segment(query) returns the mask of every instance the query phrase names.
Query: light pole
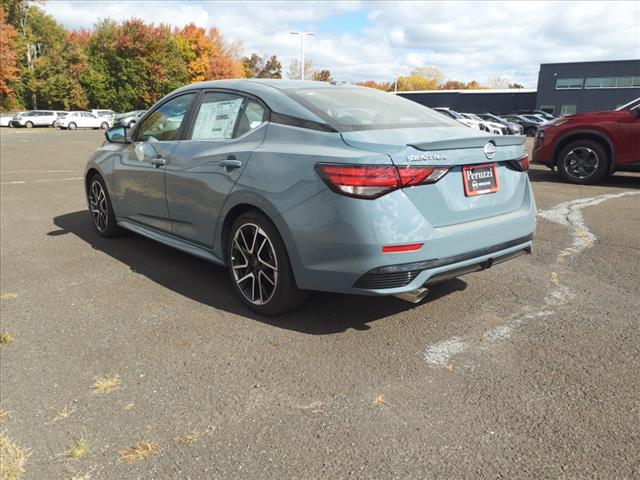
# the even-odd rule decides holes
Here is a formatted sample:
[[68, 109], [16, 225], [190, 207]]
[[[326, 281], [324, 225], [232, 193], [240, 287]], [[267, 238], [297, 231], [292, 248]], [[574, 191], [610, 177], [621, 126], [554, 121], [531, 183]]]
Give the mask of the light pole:
[[316, 34], [313, 32], [300, 32], [292, 31], [291, 34], [296, 35], [300, 35], [301, 44], [300, 57], [300, 79], [304, 81], [304, 71], [305, 67], [304, 62], [304, 36], [313, 36]]
[[397, 90], [398, 82], [399, 73], [395, 72], [394, 74], [395, 78], [394, 83], [394, 94], [397, 94]]

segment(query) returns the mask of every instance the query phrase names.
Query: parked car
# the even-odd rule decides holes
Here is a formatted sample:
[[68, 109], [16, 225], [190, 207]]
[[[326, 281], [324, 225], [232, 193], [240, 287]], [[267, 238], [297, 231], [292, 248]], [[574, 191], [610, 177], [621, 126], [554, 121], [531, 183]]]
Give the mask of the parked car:
[[539, 115], [533, 114], [524, 114], [526, 115], [521, 115], [525, 118], [537, 123], [539, 125], [543, 125], [549, 122], [550, 121], [546, 119]]
[[57, 115], [55, 111], [45, 110], [33, 110], [22, 113], [18, 116], [13, 117], [10, 123], [11, 126], [16, 127], [24, 127], [29, 128], [41, 126], [52, 126], [57, 119]]
[[519, 110], [514, 113], [520, 115], [526, 115], [531, 114], [536, 115], [540, 117], [545, 120], [549, 120], [549, 121], [554, 119], [558, 117], [548, 112], [546, 112], [542, 110]]
[[469, 113], [460, 113], [463, 117], [469, 120], [473, 120], [485, 125], [488, 129], [487, 132], [498, 135], [506, 135], [509, 133], [507, 127], [500, 123], [493, 122], [489, 121], [485, 121], [477, 115]]
[[485, 131], [489, 130], [487, 126], [482, 122], [466, 118], [456, 111], [450, 109], [445, 107], [437, 107], [433, 109], [467, 126], [478, 130]]
[[523, 128], [516, 123], [507, 121], [501, 118], [496, 115], [489, 113], [477, 114], [483, 121], [495, 122], [503, 125], [507, 127], [509, 134], [516, 135], [521, 135], [523, 132]]
[[69, 114], [69, 112], [67, 111], [56, 111], [56, 114], [58, 119], [63, 118]]
[[539, 120], [534, 120], [530, 119], [523, 115], [515, 115], [507, 115], [500, 117], [505, 120], [520, 125], [524, 131], [525, 135], [533, 137], [541, 123]]
[[562, 178], [568, 182], [580, 184], [592, 184], [617, 171], [640, 171], [640, 98], [613, 111], [597, 112], [567, 115], [559, 118], [539, 128], [534, 142], [533, 161], [557, 169]]
[[114, 126], [123, 126], [126, 128], [131, 128], [144, 114], [147, 110], [137, 110], [121, 114], [115, 117]]
[[13, 118], [24, 112], [7, 112], [0, 114], [0, 127], [10, 127], [11, 125], [10, 123]]
[[106, 118], [110, 118], [111, 120], [115, 119], [115, 118], [118, 114], [112, 110], [106, 109], [93, 109], [89, 112], [97, 116]]
[[111, 119], [104, 117], [100, 117], [89, 112], [85, 111], [73, 111], [61, 118], [60, 117], [55, 121], [55, 126], [64, 129], [74, 130], [78, 128], [94, 128], [108, 129], [111, 125]]
[[89, 210], [97, 234], [112, 238], [122, 227], [226, 267], [239, 300], [259, 314], [275, 315], [301, 304], [308, 289], [367, 295], [394, 295], [413, 302], [420, 301], [433, 283], [481, 269], [531, 251], [536, 209], [526, 170], [528, 166], [523, 137], [490, 135], [475, 131], [410, 100], [373, 89], [320, 82], [251, 79], [201, 82], [178, 89], [160, 100], [131, 131], [119, 126], [106, 131], [106, 141], [89, 160], [84, 174]]

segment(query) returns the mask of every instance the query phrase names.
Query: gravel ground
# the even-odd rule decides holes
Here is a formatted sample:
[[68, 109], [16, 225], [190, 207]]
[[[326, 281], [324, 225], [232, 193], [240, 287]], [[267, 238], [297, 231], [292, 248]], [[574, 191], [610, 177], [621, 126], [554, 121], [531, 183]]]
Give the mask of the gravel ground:
[[[43, 479], [384, 478], [640, 479], [640, 175], [617, 174], [597, 186], [581, 187], [560, 183], [555, 173], [536, 167], [529, 171], [540, 212], [533, 254], [436, 286], [418, 307], [393, 298], [366, 298], [314, 293], [300, 310], [279, 318], [257, 318], [235, 300], [225, 270], [132, 234], [115, 240], [103, 240], [94, 233], [86, 210], [81, 177], [86, 159], [102, 140], [101, 131], [0, 130], [1, 178], [1, 331], [12, 335], [13, 342], [0, 345], [1, 430], [14, 443], [30, 451], [25, 478]], [[79, 459], [68, 454], [82, 440], [87, 450]]]

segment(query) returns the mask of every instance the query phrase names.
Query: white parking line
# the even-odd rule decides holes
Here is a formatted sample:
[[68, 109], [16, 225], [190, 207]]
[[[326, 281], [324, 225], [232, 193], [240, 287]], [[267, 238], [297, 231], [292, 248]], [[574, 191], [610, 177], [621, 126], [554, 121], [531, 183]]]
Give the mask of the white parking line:
[[0, 172], [0, 175], [8, 174], [29, 173], [78, 173], [78, 170], [15, 170], [11, 171], [6, 171]]
[[[584, 208], [597, 205], [612, 199], [616, 199], [632, 195], [640, 195], [638, 191], [628, 191], [616, 194], [606, 194], [595, 197], [579, 199], [561, 203], [547, 210], [543, 210], [538, 213], [540, 217], [572, 228], [572, 243], [560, 252], [557, 262], [562, 263], [566, 257], [574, 256], [592, 246], [597, 237], [586, 226], [582, 212]], [[561, 306], [568, 303], [574, 295], [567, 286], [561, 285], [556, 272], [551, 272], [549, 283], [551, 287], [543, 301], [543, 305], [535, 307], [525, 305], [510, 321], [486, 331], [482, 336], [482, 347], [486, 348], [487, 342], [492, 343], [508, 339], [515, 329], [533, 320], [547, 317], [554, 314], [555, 310], [549, 307]], [[463, 353], [473, 344], [479, 341], [468, 337], [454, 336], [429, 346], [423, 351], [422, 356], [427, 365], [434, 367], [448, 367], [453, 356]]]
[[38, 183], [52, 182], [65, 181], [80, 180], [84, 177], [67, 177], [65, 178], [42, 179], [27, 181], [21, 180], [19, 181], [1, 182], [0, 185], [15, 185], [19, 184]]
[[585, 226], [582, 210], [587, 207], [598, 205], [606, 201], [632, 195], [640, 195], [640, 192], [634, 191], [629, 191], [616, 194], [606, 194], [595, 197], [579, 199], [561, 203], [550, 209], [539, 212], [538, 216], [560, 224], [572, 227], [572, 244], [560, 252], [558, 256], [559, 261], [562, 262], [565, 257], [577, 254], [592, 246], [597, 237]]

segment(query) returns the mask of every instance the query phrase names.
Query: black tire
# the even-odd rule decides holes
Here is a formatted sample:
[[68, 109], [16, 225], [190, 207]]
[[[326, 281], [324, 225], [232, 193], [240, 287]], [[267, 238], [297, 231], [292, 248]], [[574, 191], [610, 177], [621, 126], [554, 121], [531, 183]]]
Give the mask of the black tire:
[[[117, 224], [107, 187], [102, 177], [98, 174], [94, 174], [90, 179], [88, 183], [87, 198], [89, 207], [89, 211], [92, 221], [97, 233], [101, 236], [107, 238], [112, 238], [121, 234], [122, 230]], [[104, 193], [104, 201], [96, 195], [96, 183]], [[96, 214], [94, 207], [97, 207], [98, 213]]]
[[534, 127], [528, 127], [525, 131], [526, 135], [530, 137], [534, 137], [536, 133], [536, 128]]
[[69, 123], [67, 128], [70, 130], [74, 130], [78, 127], [77, 126], [75, 122], [71, 122]]
[[[296, 285], [286, 248], [279, 233], [271, 221], [259, 211], [253, 210], [241, 214], [234, 222], [227, 237], [226, 253], [230, 278], [233, 287], [241, 301], [249, 308], [260, 315], [271, 316], [282, 314], [298, 307], [306, 298], [307, 292], [299, 289]], [[242, 235], [248, 232], [250, 237], [252, 232], [256, 232], [250, 252]], [[243, 278], [250, 277], [254, 276], [243, 283], [239, 281]], [[268, 242], [260, 242], [266, 237]], [[259, 293], [255, 292], [257, 286]]]
[[106, 130], [110, 127], [109, 126], [107, 122], [102, 122], [100, 126], [100, 129], [105, 130]]
[[571, 142], [560, 151], [556, 160], [558, 171], [564, 180], [576, 184], [593, 184], [598, 182], [604, 178], [609, 171], [610, 160], [606, 149], [599, 143], [595, 141], [587, 139], [582, 139]]
[[25, 124], [25, 127], [28, 128], [33, 128], [34, 125], [33, 124], [31, 121], [27, 121]]

